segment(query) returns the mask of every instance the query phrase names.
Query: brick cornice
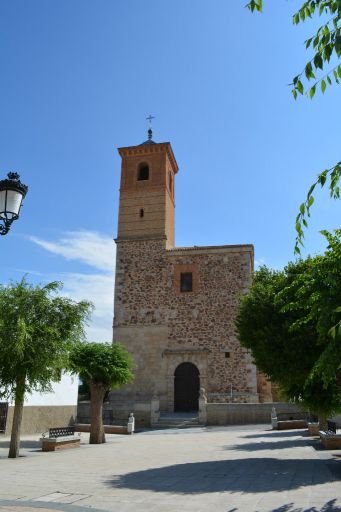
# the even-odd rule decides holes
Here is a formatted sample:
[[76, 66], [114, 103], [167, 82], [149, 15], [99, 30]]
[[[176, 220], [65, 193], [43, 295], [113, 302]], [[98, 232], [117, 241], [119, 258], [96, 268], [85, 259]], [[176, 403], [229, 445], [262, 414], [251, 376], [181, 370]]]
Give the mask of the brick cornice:
[[254, 265], [254, 246], [251, 244], [244, 244], [240, 245], [233, 245], [211, 246], [203, 246], [181, 247], [177, 247], [165, 250], [168, 257], [186, 255], [213, 254], [221, 253], [226, 254], [247, 254], [250, 256], [252, 272]]
[[145, 155], [163, 152], [166, 152], [172, 164], [173, 169], [174, 173], [178, 173], [178, 166], [171, 146], [170, 142], [165, 142], [161, 143], [149, 144], [117, 148], [121, 157], [133, 156], [140, 155]]

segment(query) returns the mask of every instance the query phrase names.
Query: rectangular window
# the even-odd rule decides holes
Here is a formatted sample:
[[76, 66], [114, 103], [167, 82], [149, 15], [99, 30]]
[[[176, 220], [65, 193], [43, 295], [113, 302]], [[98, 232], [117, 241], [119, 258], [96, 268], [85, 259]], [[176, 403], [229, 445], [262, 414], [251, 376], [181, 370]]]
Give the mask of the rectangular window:
[[189, 274], [189, 272], [187, 273], [181, 273], [180, 276], [180, 291], [183, 292], [192, 292], [193, 288], [193, 279], [191, 271]]

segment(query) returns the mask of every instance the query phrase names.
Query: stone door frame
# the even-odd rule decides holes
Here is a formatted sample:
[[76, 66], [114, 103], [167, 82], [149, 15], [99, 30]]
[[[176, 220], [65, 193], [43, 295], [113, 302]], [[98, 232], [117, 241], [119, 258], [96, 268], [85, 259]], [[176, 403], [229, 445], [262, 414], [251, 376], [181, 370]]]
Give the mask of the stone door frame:
[[200, 388], [204, 388], [207, 389], [207, 357], [210, 351], [207, 349], [167, 349], [163, 352], [163, 356], [166, 357], [167, 363], [167, 412], [174, 412], [174, 376], [176, 368], [182, 363], [188, 362], [193, 364], [199, 369]]

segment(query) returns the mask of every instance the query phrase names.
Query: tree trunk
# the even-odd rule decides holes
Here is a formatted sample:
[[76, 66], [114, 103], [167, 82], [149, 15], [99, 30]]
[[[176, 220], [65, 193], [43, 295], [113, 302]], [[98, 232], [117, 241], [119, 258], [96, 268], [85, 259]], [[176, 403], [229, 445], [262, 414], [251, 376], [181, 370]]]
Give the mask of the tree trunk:
[[327, 417], [323, 415], [320, 414], [318, 417], [319, 423], [319, 427], [321, 431], [327, 431], [328, 426], [327, 425]]
[[106, 390], [101, 383], [89, 383], [90, 390], [91, 394], [90, 413], [90, 444], [100, 444], [105, 442], [105, 436], [103, 427], [102, 416], [103, 401], [105, 394]]
[[15, 396], [15, 403], [13, 419], [10, 444], [8, 458], [16, 458], [19, 456], [20, 440], [20, 434], [23, 412], [25, 389], [25, 376], [17, 379], [16, 385]]
[[339, 369], [336, 373], [336, 380], [339, 391], [340, 397], [341, 395], [341, 372]]

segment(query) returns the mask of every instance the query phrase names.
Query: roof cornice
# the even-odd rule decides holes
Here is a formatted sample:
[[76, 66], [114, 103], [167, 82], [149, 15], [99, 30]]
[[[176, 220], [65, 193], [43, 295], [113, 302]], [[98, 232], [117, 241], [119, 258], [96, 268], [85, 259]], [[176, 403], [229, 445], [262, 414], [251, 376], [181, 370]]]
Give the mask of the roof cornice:
[[118, 148], [118, 151], [121, 157], [152, 154], [155, 153], [166, 152], [171, 162], [173, 167], [174, 173], [178, 173], [178, 165], [175, 158], [170, 142], [164, 142], [162, 143], [146, 144], [134, 146], [124, 147]]

